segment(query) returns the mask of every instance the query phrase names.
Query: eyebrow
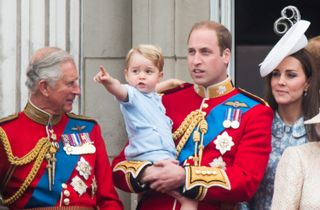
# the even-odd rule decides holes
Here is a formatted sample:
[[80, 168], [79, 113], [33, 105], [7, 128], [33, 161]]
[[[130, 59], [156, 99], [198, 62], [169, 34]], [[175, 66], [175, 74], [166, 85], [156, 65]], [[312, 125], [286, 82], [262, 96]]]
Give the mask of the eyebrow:
[[299, 70], [293, 69], [287, 69], [284, 71], [289, 72], [297, 72]]

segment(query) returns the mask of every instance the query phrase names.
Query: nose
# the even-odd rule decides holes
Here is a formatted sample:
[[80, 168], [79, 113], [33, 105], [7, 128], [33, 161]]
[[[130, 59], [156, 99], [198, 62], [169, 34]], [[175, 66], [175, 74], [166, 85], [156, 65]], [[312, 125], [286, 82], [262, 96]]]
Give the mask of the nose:
[[201, 63], [201, 57], [199, 53], [196, 53], [193, 55], [192, 62], [194, 65], [199, 65], [197, 64]]
[[78, 95], [82, 94], [81, 93], [80, 87], [77, 83], [74, 87], [72, 92], [74, 93], [72, 94]]
[[282, 85], [286, 85], [286, 81], [284, 75], [280, 75], [279, 79], [278, 84]]
[[139, 79], [145, 79], [146, 75], [146, 73], [142, 71], [140, 72], [139, 73]]

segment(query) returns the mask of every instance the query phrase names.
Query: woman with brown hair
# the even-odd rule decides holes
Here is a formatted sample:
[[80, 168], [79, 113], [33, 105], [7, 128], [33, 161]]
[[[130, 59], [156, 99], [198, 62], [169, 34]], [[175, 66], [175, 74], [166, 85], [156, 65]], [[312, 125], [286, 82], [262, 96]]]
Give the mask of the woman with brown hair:
[[308, 125], [304, 125], [304, 120], [309, 119], [318, 113], [319, 103], [320, 99], [319, 94], [318, 71], [312, 55], [304, 48], [307, 44], [307, 40], [304, 34], [310, 23], [307, 21], [299, 21], [283, 36], [270, 52], [261, 65], [260, 71], [261, 75], [266, 77], [266, 99], [274, 112], [274, 117], [272, 125], [272, 149], [264, 178], [259, 187], [255, 195], [248, 204], [249, 209], [254, 210], [264, 209], [269, 210], [271, 206], [274, 184], [275, 172], [279, 161], [285, 149], [289, 147], [307, 143], [309, 139], [314, 139], [316, 136], [315, 128]]

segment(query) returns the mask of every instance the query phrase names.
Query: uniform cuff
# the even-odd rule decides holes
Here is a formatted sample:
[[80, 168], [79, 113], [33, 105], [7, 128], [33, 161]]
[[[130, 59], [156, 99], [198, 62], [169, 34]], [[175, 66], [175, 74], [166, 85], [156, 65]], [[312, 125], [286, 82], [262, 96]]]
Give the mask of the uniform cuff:
[[185, 166], [184, 168], [186, 172], [185, 189], [184, 193], [182, 193], [188, 197], [193, 198], [198, 200], [202, 200], [204, 197], [206, 193], [208, 188], [213, 187], [220, 187], [228, 190], [232, 189], [227, 175], [223, 169], [203, 166]]
[[128, 186], [133, 193], [138, 193], [146, 190], [150, 188], [145, 184], [140, 183], [139, 180], [140, 176], [142, 173], [147, 167], [152, 165], [152, 162], [148, 161], [123, 161], [119, 163], [114, 167], [113, 171], [122, 171], [125, 175], [126, 181]]

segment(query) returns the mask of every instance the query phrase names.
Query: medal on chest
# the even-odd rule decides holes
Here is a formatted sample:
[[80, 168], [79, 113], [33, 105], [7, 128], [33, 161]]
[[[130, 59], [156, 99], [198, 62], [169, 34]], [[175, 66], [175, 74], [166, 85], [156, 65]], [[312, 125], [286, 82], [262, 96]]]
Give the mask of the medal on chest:
[[222, 134], [217, 136], [216, 140], [214, 140], [215, 148], [219, 151], [221, 155], [217, 158], [214, 158], [212, 162], [208, 164], [212, 167], [216, 168], [220, 168], [224, 170], [226, 169], [226, 164], [223, 159], [222, 157], [226, 152], [231, 150], [232, 146], [234, 146], [234, 143], [231, 136], [230, 137], [226, 131], [225, 130]]
[[226, 128], [231, 128], [235, 129], [239, 128], [241, 120], [242, 113], [241, 109], [233, 108], [227, 108], [225, 112], [225, 118], [223, 122], [223, 127]]
[[214, 144], [216, 145], [216, 149], [221, 153], [221, 155], [225, 154], [225, 152], [230, 151], [232, 146], [234, 146], [234, 142], [232, 141], [232, 137], [228, 135], [228, 134], [225, 130], [222, 134], [217, 136], [216, 140], [214, 140]]
[[88, 133], [74, 133], [70, 134], [63, 134], [61, 138], [62, 138], [63, 144], [64, 145], [63, 149], [65, 150], [66, 154], [71, 155], [91, 154], [95, 153], [96, 149]]

